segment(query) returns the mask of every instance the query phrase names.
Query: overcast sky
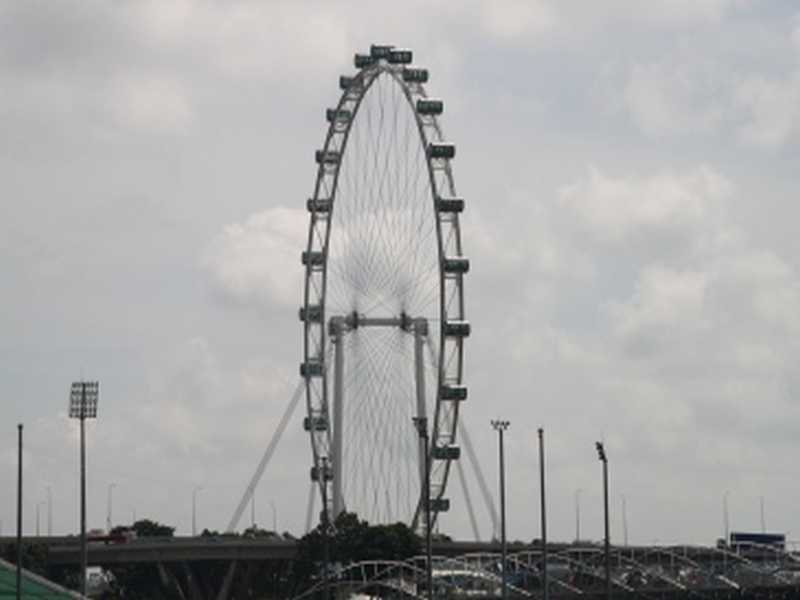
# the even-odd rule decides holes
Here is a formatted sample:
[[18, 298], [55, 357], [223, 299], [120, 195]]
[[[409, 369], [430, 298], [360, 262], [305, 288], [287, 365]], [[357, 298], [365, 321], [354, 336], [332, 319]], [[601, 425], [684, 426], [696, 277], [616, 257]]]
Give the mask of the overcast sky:
[[[472, 259], [465, 301], [474, 332], [467, 345], [465, 418], [492, 489], [497, 489], [496, 441], [488, 419], [508, 417], [509, 536], [527, 540], [538, 536], [536, 427], [547, 430], [550, 537], [564, 541], [575, 538], [575, 491], [581, 489], [582, 537], [601, 538], [601, 473], [593, 441], [605, 439], [610, 462], [613, 542], [622, 541], [621, 494], [626, 496], [630, 542], [712, 543], [723, 532], [722, 499], [727, 491], [732, 529], [760, 530], [759, 499], [764, 498], [767, 528], [799, 539], [797, 465], [800, 313], [798, 171], [800, 152], [800, 10], [796, 2], [730, 0], [584, 1], [566, 0], [407, 2], [2, 2], [0, 6], [0, 514], [6, 536], [15, 522], [16, 422], [25, 422], [25, 530], [33, 533], [36, 507], [51, 485], [56, 534], [77, 528], [77, 427], [65, 417], [70, 382], [82, 377], [101, 380], [99, 419], [89, 430], [89, 525], [105, 526], [107, 485], [114, 482], [114, 522], [149, 516], [190, 533], [192, 489], [197, 485], [199, 526], [224, 529], [295, 387], [301, 353], [300, 300], [306, 200], [314, 182], [313, 154], [325, 134], [324, 109], [338, 100], [338, 75], [353, 72], [352, 55], [377, 41], [411, 47], [417, 64], [431, 68], [429, 92], [447, 103], [442, 126], [459, 149], [453, 171], [467, 206], [463, 221], [465, 253]], [[257, 521], [271, 527], [274, 507], [280, 530], [304, 531], [310, 449], [297, 414], [257, 492]], [[463, 501], [456, 485], [440, 529], [458, 538], [472, 536]], [[483, 537], [490, 534], [487, 513], [474, 490]]]

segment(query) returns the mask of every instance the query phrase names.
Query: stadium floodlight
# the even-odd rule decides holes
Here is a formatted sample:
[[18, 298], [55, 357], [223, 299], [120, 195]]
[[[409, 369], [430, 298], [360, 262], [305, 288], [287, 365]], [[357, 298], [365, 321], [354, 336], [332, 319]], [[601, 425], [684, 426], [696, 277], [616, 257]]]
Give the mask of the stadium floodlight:
[[81, 381], [72, 383], [70, 395], [69, 410], [69, 417], [78, 419], [97, 418], [97, 409], [99, 394], [99, 382], [85, 382]]
[[85, 446], [85, 419], [97, 419], [97, 408], [99, 396], [99, 381], [80, 381], [72, 383], [69, 401], [69, 417], [80, 420], [80, 463], [81, 521], [81, 594], [86, 597], [88, 558], [87, 534], [86, 525], [86, 497]]

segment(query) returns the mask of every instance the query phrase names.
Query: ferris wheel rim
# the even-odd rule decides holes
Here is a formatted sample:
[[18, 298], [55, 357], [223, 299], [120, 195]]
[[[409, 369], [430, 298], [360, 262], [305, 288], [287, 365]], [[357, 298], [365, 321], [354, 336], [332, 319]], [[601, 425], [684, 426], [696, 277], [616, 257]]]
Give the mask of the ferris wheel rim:
[[[330, 455], [331, 441], [330, 425], [323, 433], [314, 431], [313, 419], [318, 412], [330, 423], [328, 393], [327, 323], [328, 269], [329, 252], [341, 167], [350, 134], [362, 103], [374, 83], [383, 75], [389, 75], [401, 90], [416, 123], [420, 143], [425, 151], [425, 160], [435, 221], [439, 288], [438, 297], [438, 356], [436, 360], [436, 399], [434, 405], [431, 449], [426, 459], [431, 463], [435, 443], [441, 436], [455, 440], [459, 408], [459, 402], [453, 402], [450, 422], [445, 424], [448, 431], [443, 432], [441, 415], [443, 399], [441, 391], [446, 384], [460, 386], [463, 382], [463, 339], [456, 335], [454, 365], [445, 365], [448, 334], [447, 280], [451, 282], [456, 298], [457, 321], [464, 322], [464, 293], [462, 276], [447, 279], [444, 264], [448, 256], [443, 237], [443, 216], [436, 204], [443, 196], [442, 183], [437, 182], [434, 170], [444, 171], [443, 181], [448, 197], [455, 197], [455, 185], [449, 158], [442, 160], [432, 157], [429, 130], [434, 132], [439, 144], [444, 140], [436, 114], [425, 118], [417, 111], [416, 100], [428, 98], [423, 82], [410, 83], [404, 79], [405, 65], [393, 65], [377, 59], [358, 71], [341, 95], [327, 131], [317, 172], [313, 195], [309, 201], [309, 218], [308, 235], [304, 257], [305, 267], [303, 305], [301, 309], [304, 337], [302, 374], [305, 380], [307, 419], [312, 422], [310, 432], [312, 451], [312, 480], [315, 472], [321, 492], [328, 484], [327, 461]], [[438, 471], [436, 482], [431, 481], [431, 501], [441, 501], [445, 492], [452, 459], [447, 457]], [[448, 220], [451, 234], [455, 240], [455, 257], [463, 258], [459, 217], [456, 212]], [[312, 264], [319, 259], [315, 254], [315, 237], [319, 218], [325, 220], [324, 237], [320, 246], [321, 264]], [[325, 162], [337, 136], [341, 136], [337, 161], [331, 169]], [[337, 114], [352, 105], [350, 116], [343, 125], [337, 121]], [[326, 177], [332, 175], [332, 183], [328, 197], [321, 197]], [[325, 216], [319, 210], [322, 202], [328, 202]], [[315, 286], [315, 268], [321, 288]], [[414, 518], [416, 524], [420, 509], [418, 505]], [[315, 387], [313, 379], [322, 380]], [[432, 509], [434, 517], [440, 511]], [[315, 310], [317, 321], [311, 316]], [[314, 367], [314, 375], [308, 372]]]

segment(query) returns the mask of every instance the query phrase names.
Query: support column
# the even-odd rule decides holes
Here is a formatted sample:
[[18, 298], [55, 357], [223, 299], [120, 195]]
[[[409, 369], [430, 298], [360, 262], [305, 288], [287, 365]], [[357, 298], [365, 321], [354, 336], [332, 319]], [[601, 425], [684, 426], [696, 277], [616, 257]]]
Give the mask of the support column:
[[[333, 507], [332, 516], [334, 520], [344, 509], [342, 488], [343, 478], [343, 423], [344, 399], [343, 394], [344, 366], [344, 351], [343, 347], [344, 331], [343, 323], [339, 318], [331, 321], [331, 330], [334, 346], [333, 430]], [[327, 505], [322, 509], [327, 511]], [[322, 485], [328, 485], [324, 481]]]
[[[414, 321], [414, 352], [415, 374], [417, 409], [417, 418], [427, 419], [427, 414], [425, 390], [424, 347], [427, 334], [427, 322], [423, 319], [418, 319]], [[418, 441], [418, 456], [420, 483], [423, 488], [425, 484], [425, 471], [427, 458], [424, 440], [420, 437]]]

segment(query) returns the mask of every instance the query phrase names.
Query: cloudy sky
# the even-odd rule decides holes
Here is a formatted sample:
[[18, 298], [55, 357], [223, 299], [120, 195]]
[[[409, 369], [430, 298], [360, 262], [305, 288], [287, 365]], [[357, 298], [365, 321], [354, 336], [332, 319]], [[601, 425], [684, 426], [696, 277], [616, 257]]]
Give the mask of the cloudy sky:
[[[625, 494], [630, 542], [712, 543], [723, 531], [722, 503], [727, 491], [732, 529], [759, 530], [763, 496], [767, 528], [800, 539], [797, 477], [800, 305], [797, 162], [800, 157], [800, 12], [795, 2], [730, 0], [582, 1], [565, 0], [408, 2], [309, 2], [3, 2], [0, 6], [0, 455], [0, 516], [6, 536], [14, 529], [16, 422], [26, 423], [26, 532], [34, 532], [36, 506], [52, 488], [55, 533], [75, 531], [77, 520], [77, 427], [66, 418], [68, 385], [81, 377], [101, 380], [100, 419], [89, 427], [90, 527], [105, 526], [107, 486], [114, 482], [114, 522], [148, 516], [190, 533], [192, 489], [197, 485], [199, 526], [224, 528], [297, 383], [302, 334], [296, 315], [302, 286], [299, 258], [307, 223], [304, 202], [314, 183], [313, 151], [323, 142], [325, 109], [338, 99], [338, 75], [352, 72], [352, 54], [378, 41], [409, 47], [432, 74], [429, 92], [446, 100], [445, 131], [457, 147], [456, 184], [469, 205], [463, 220], [465, 251], [473, 262], [466, 289], [473, 334], [467, 346], [465, 419], [493, 490], [496, 482], [496, 441], [488, 419], [508, 417], [509, 533], [514, 539], [538, 536], [536, 427], [545, 427], [548, 444], [550, 536], [565, 541], [575, 537], [575, 492], [580, 488], [582, 537], [601, 538], [601, 473], [592, 444], [604, 438], [611, 463], [613, 539], [622, 541], [621, 496]], [[257, 519], [297, 533], [304, 530], [310, 452], [298, 413], [257, 491]], [[459, 538], [472, 535], [456, 485], [452, 509], [441, 529]], [[474, 491], [484, 537], [490, 533], [487, 514]]]

